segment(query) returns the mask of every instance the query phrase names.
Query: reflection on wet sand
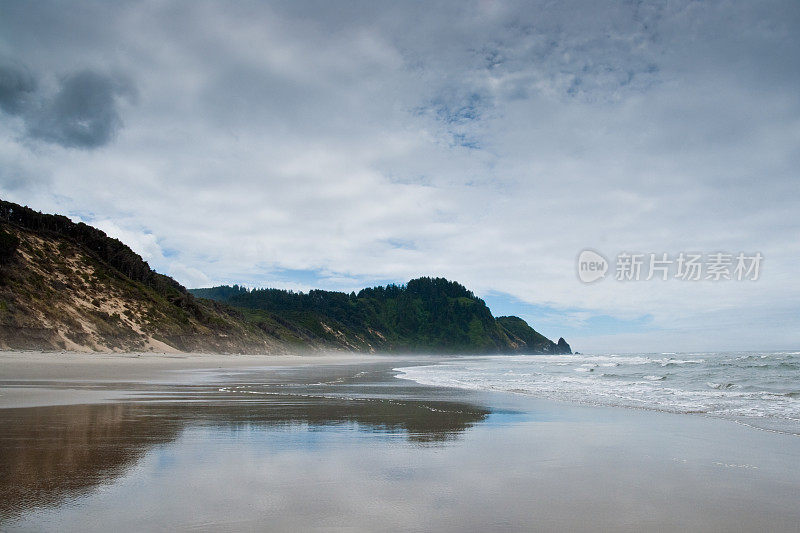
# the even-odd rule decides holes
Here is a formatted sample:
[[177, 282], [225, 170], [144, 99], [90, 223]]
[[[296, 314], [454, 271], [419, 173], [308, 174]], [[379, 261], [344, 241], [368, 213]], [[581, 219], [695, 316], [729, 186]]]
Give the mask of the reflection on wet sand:
[[383, 433], [404, 433], [410, 441], [421, 445], [447, 441], [486, 417], [489, 411], [471, 405], [453, 402], [400, 400], [384, 398], [330, 398], [278, 395], [263, 399], [237, 398], [193, 402], [159, 401], [89, 405], [58, 406], [0, 410], [0, 520], [8, 519], [22, 511], [41, 506], [51, 506], [89, 491], [100, 484], [111, 482], [129, 469], [152, 447], [173, 441], [183, 430], [193, 426], [236, 428], [283, 425], [352, 426], [360, 431]]
[[7, 518], [17, 511], [35, 506], [57, 504], [65, 497], [79, 495], [84, 491], [121, 474], [153, 445], [174, 440], [180, 428], [173, 423], [163, 423], [146, 414], [148, 408], [129, 404], [107, 404], [40, 407], [20, 409], [5, 409], [0, 411], [0, 505], [0, 518]]

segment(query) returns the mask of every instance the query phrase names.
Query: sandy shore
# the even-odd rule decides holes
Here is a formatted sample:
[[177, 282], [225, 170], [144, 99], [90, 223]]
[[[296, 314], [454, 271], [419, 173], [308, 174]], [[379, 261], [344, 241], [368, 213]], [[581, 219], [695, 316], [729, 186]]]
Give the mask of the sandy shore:
[[17, 379], [88, 379], [130, 381], [155, 378], [165, 371], [213, 368], [230, 368], [254, 366], [285, 366], [303, 364], [319, 364], [353, 363], [375, 359], [376, 355], [335, 352], [316, 354], [278, 355], [208, 354], [196, 353], [163, 354], [153, 353], [98, 353], [1, 351], [0, 356], [0, 380]]
[[[342, 355], [273, 357], [194, 355], [186, 357], [8, 353], [0, 360], [6, 408], [0, 409], [0, 525], [2, 531], [140, 531], [144, 530], [287, 531], [797, 531], [800, 515], [796, 503], [800, 488], [800, 438], [757, 430], [725, 420], [631, 409], [590, 407], [539, 400], [520, 395], [425, 386], [395, 377], [394, 368], [413, 364], [421, 359]], [[12, 408], [14, 403], [39, 407]]]
[[279, 355], [207, 354], [196, 353], [172, 354], [142, 353], [108, 354], [99, 353], [1, 351], [0, 356], [0, 408], [96, 403], [122, 399], [129, 396], [131, 385], [174, 381], [176, 375], [190, 371], [218, 369], [238, 369], [254, 367], [280, 367], [322, 364], [351, 364], [372, 361], [381, 356], [335, 352], [317, 354]]

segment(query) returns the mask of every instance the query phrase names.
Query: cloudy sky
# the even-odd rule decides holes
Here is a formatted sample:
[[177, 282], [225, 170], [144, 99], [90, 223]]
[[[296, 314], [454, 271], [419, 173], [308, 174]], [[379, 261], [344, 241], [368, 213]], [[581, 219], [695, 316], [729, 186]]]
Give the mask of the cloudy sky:
[[[130, 245], [156, 268], [190, 287], [227, 283], [288, 288], [350, 290], [429, 274], [458, 280], [484, 298], [496, 314], [518, 314], [550, 337], [565, 336], [579, 351], [800, 349], [800, 2], [789, 1], [461, 2], [28, 2], [0, 0], [0, 197], [93, 224]], [[622, 251], [676, 255], [682, 251], [764, 254], [758, 281], [615, 281], [613, 259]], [[585, 285], [576, 276], [576, 256], [589, 247], [613, 261], [607, 279]]]

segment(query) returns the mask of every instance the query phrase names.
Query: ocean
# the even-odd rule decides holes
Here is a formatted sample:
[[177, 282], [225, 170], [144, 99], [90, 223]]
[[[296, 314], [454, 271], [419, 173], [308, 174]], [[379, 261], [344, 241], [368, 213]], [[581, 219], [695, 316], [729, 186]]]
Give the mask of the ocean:
[[793, 351], [775, 352], [722, 352], [562, 355], [492, 356], [462, 357], [435, 364], [395, 368], [398, 378], [412, 380], [421, 384], [478, 390], [511, 392], [537, 397], [585, 404], [646, 409], [678, 413], [691, 413], [728, 419], [760, 429], [800, 435], [800, 352]]

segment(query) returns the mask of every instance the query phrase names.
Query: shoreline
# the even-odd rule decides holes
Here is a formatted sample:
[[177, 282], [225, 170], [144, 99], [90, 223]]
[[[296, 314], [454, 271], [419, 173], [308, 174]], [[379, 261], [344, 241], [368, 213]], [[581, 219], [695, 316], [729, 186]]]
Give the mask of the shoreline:
[[0, 409], [121, 401], [134, 396], [143, 385], [178, 384], [186, 380], [189, 372], [224, 370], [239, 370], [249, 368], [289, 367], [309, 365], [333, 365], [356, 364], [382, 360], [383, 356], [341, 353], [260, 355], [181, 353], [105, 353], [18, 351], [1, 351], [0, 356]]
[[751, 429], [779, 435], [783, 435], [800, 438], [800, 433], [789, 431], [757, 426], [744, 420], [695, 411], [681, 411], [645, 406], [607, 404], [586, 402], [576, 400], [556, 399], [539, 396], [530, 393], [512, 390], [492, 390], [479, 388], [461, 387], [442, 385], [437, 385], [422, 383], [409, 378], [400, 378], [419, 385], [472, 392], [481, 394], [504, 395], [540, 402], [544, 402], [555, 405], [591, 409], [607, 409], [669, 415], [673, 416], [698, 418], [731, 423]]
[[[208, 368], [233, 368], [245, 366], [282, 366], [301, 364], [362, 362], [370, 359], [387, 357], [382, 355], [335, 352], [324, 352], [317, 354], [306, 354], [302, 353], [266, 355], [198, 353], [158, 353], [148, 352], [104, 353], [23, 351], [0, 351], [0, 380], [15, 379], [86, 379], [99, 378], [114, 381], [130, 381], [129, 378], [142, 379], [153, 378], [158, 372], [174, 370], [192, 370]], [[133, 372], [122, 376], [114, 373], [115, 368]], [[94, 373], [90, 375], [79, 374], [85, 370]]]
[[[180, 386], [193, 382], [204, 372], [259, 370], [340, 365], [390, 364], [386, 371], [395, 371], [395, 364], [403, 363], [398, 368], [444, 362], [451, 356], [410, 354], [406, 355], [333, 352], [282, 354], [227, 354], [186, 352], [174, 353], [132, 352], [128, 353], [92, 352], [0, 351], [0, 409], [134, 401], [150, 387]], [[606, 409], [660, 414], [725, 422], [752, 430], [798, 438], [800, 434], [791, 431], [762, 427], [744, 420], [700, 412], [684, 412], [648, 406], [617, 405], [544, 397], [520, 391], [462, 387], [426, 383], [394, 376], [397, 380], [414, 386], [452, 391], [453, 395], [487, 395], [499, 397], [518, 398], [522, 401], [541, 402], [565, 408]]]
[[[108, 381], [49, 379], [24, 383], [43, 404], [26, 408], [0, 408], [0, 470], [10, 472], [0, 496], [0, 523], [5, 530], [92, 530], [191, 529], [214, 523], [221, 529], [260, 529], [266, 521], [276, 530], [309, 530], [334, 527], [359, 530], [530, 530], [532, 524], [543, 530], [748, 530], [795, 531], [800, 515], [793, 503], [800, 492], [800, 442], [794, 436], [757, 431], [720, 419], [606, 406], [590, 406], [515, 394], [425, 385], [394, 377], [393, 367], [429, 363], [432, 358], [371, 356], [190, 356], [177, 358], [48, 354], [21, 362], [29, 353], [0, 358], [1, 392], [18, 386], [8, 377], [27, 368], [28, 376], [45, 377], [68, 366], [73, 374], [91, 370]], [[119, 370], [133, 370], [139, 382]], [[87, 528], [86, 515], [96, 521]]]

